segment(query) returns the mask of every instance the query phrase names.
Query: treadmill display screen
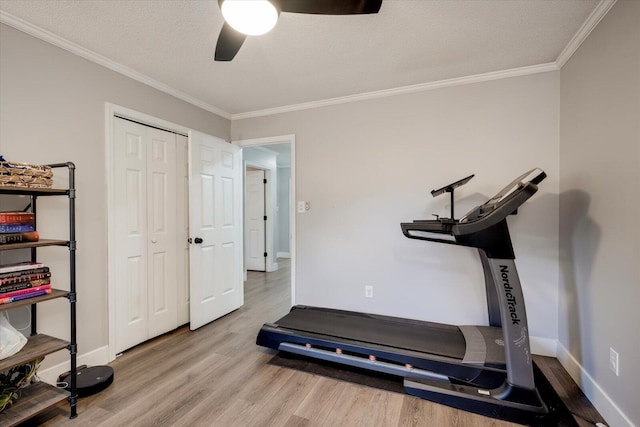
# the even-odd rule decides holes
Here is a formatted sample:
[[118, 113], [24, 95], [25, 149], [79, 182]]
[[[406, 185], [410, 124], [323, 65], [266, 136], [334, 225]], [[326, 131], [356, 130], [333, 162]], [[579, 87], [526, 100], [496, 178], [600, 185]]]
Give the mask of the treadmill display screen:
[[495, 208], [509, 196], [525, 185], [530, 182], [536, 184], [542, 181], [547, 176], [542, 170], [535, 168], [525, 173], [514, 180], [506, 186], [499, 192], [485, 203], [483, 205], [477, 206], [460, 219], [460, 222], [467, 222], [476, 219], [480, 216], [495, 209]]

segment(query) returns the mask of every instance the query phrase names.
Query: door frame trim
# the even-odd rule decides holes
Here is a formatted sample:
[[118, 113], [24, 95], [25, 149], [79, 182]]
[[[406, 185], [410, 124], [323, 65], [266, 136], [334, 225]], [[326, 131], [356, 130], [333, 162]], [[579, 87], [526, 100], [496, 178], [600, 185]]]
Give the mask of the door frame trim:
[[115, 150], [113, 126], [115, 118], [130, 119], [139, 123], [187, 136], [190, 129], [186, 127], [136, 111], [113, 103], [105, 102], [105, 169], [106, 174], [107, 242], [107, 289], [108, 311], [108, 362], [115, 360], [117, 354], [115, 343], [116, 339], [115, 290], [115, 233], [115, 181], [114, 170]]
[[295, 208], [296, 186], [295, 142], [295, 134], [284, 135], [240, 140], [232, 140], [231, 142], [242, 147], [263, 146], [267, 149], [269, 145], [284, 143], [289, 143], [291, 148], [291, 189], [290, 212], [290, 227], [291, 239], [290, 243], [291, 267], [291, 304], [293, 307], [296, 303], [296, 289], [295, 285], [296, 271], [296, 213]]

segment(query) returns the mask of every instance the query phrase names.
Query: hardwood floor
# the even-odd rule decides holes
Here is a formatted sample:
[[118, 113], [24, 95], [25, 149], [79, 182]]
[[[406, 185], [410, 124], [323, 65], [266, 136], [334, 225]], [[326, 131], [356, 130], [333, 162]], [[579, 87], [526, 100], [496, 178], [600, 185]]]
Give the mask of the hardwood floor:
[[[254, 345], [257, 333], [263, 322], [276, 320], [290, 310], [290, 285], [288, 260], [279, 260], [280, 270], [270, 274], [249, 272], [245, 288], [245, 305], [240, 309], [194, 332], [183, 327], [127, 351], [110, 365], [116, 370], [114, 383], [99, 394], [79, 400], [77, 420], [68, 420], [68, 406], [63, 404], [24, 425], [67, 426], [286, 426], [508, 426], [512, 424], [449, 408], [407, 395], [384, 391], [268, 364], [276, 352]], [[573, 405], [572, 410], [600, 420], [598, 415], [555, 359], [540, 358], [539, 363], [561, 395]], [[579, 420], [581, 426], [593, 425]]]

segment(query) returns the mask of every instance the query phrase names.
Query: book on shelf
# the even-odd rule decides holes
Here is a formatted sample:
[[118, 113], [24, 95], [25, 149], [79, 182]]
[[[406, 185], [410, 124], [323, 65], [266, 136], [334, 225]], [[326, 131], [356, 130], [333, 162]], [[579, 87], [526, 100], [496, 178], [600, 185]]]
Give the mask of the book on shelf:
[[0, 223], [0, 233], [5, 234], [14, 233], [18, 233], [31, 232], [35, 231], [35, 227], [33, 223], [18, 223], [4, 224]]
[[34, 287], [15, 291], [6, 293], [4, 294], [0, 294], [0, 299], [12, 298], [17, 296], [29, 294], [37, 292], [44, 290], [51, 289], [51, 285], [49, 284], [45, 284], [43, 285]]
[[4, 278], [0, 278], [0, 291], [5, 286], [12, 285], [23, 284], [38, 280], [50, 278], [52, 273], [47, 272], [35, 273], [27, 272], [22, 273], [8, 273], [11, 274], [16, 274], [13, 276]]
[[10, 224], [17, 223], [26, 224], [31, 223], [32, 225], [35, 221], [35, 216], [32, 212], [12, 211], [6, 211], [4, 212], [0, 212], [0, 224]]
[[[0, 281], [8, 279], [18, 279], [18, 281], [27, 280], [23, 278], [30, 275], [45, 274], [49, 273], [49, 267], [43, 266], [32, 268], [28, 268], [24, 270], [14, 271], [10, 272], [0, 272], [0, 277]], [[1, 271], [2, 267], [0, 265], [0, 271]], [[10, 280], [7, 281], [10, 282]]]
[[40, 279], [26, 282], [22, 282], [0, 286], [0, 296], [6, 296], [7, 293], [24, 290], [50, 284], [50, 278]]
[[34, 291], [27, 293], [11, 297], [0, 297], [0, 304], [6, 304], [35, 297], [49, 294], [53, 291], [49, 288], [41, 290], [37, 291]]
[[39, 241], [39, 235], [37, 231], [28, 231], [24, 232], [12, 233], [4, 234], [0, 234], [0, 245], [5, 244], [18, 243], [31, 242], [35, 242]]
[[22, 262], [10, 264], [0, 265], [0, 273], [0, 278], [5, 277], [1, 275], [1, 274], [6, 273], [23, 272], [27, 270], [44, 268], [46, 266], [41, 262], [36, 261], [34, 262]]

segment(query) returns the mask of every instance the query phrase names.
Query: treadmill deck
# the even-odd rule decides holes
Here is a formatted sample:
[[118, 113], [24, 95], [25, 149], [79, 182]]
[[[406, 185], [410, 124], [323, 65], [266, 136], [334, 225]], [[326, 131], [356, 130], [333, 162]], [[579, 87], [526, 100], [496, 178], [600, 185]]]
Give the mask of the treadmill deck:
[[294, 306], [291, 312], [276, 322], [275, 325], [290, 330], [323, 335], [337, 339], [350, 340], [369, 343], [389, 347], [459, 359], [463, 358], [465, 354], [465, 340], [463, 334], [457, 326], [385, 316], [339, 310], [304, 306]]

